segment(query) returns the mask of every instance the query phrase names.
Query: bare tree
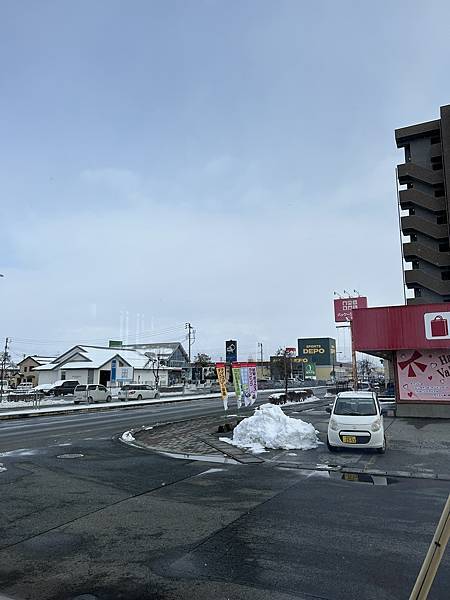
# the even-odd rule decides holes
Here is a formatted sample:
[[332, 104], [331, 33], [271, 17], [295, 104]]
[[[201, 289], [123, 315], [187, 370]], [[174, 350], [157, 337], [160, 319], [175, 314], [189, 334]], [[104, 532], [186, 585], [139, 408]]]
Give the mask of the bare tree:
[[149, 360], [146, 366], [150, 365], [154, 378], [155, 388], [158, 392], [160, 385], [160, 371], [162, 364], [163, 355], [161, 353], [159, 349], [154, 350], [156, 351], [150, 352], [145, 353]]

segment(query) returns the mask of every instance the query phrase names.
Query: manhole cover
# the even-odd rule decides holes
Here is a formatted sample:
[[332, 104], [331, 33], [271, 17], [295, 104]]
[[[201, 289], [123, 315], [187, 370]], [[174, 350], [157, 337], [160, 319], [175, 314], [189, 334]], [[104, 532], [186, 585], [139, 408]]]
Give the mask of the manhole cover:
[[[57, 458], [62, 459], [68, 459], [83, 458], [84, 456], [83, 454], [79, 453], [66, 453], [64, 454], [58, 455]], [[76, 598], [80, 598], [82, 597], [78, 597]]]

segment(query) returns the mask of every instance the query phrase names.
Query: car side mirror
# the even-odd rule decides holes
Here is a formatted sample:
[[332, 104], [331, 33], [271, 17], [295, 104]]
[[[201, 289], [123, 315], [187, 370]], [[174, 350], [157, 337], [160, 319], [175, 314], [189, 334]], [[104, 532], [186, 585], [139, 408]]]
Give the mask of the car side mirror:
[[325, 409], [327, 413], [331, 414], [332, 410], [333, 409], [329, 406], [328, 405]]

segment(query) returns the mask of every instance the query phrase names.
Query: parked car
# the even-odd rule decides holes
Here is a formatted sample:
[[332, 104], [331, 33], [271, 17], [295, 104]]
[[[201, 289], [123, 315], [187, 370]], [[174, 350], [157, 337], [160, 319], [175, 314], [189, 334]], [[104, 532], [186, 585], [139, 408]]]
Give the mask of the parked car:
[[328, 426], [327, 439], [328, 449], [333, 452], [345, 447], [364, 448], [374, 448], [380, 453], [384, 453], [386, 449], [386, 443], [383, 419], [384, 409], [382, 410], [374, 392], [355, 391], [357, 392], [343, 392], [338, 394], [332, 407], [327, 407], [326, 411], [331, 414]]
[[119, 400], [141, 400], [159, 398], [159, 394], [157, 390], [149, 385], [143, 384], [126, 384], [119, 390], [118, 397]]
[[110, 393], [106, 387], [102, 385], [98, 384], [91, 384], [85, 385], [81, 384], [77, 385], [74, 391], [74, 404], [78, 404], [82, 402], [111, 402], [112, 398]]
[[76, 387], [80, 383], [76, 380], [65, 380], [63, 381], [55, 382], [55, 385], [49, 390], [49, 394], [56, 396], [62, 396], [70, 394], [73, 394]]
[[31, 390], [36, 393], [40, 393], [45, 395], [49, 395], [53, 392], [52, 391], [55, 386], [54, 384], [41, 384], [37, 386]]

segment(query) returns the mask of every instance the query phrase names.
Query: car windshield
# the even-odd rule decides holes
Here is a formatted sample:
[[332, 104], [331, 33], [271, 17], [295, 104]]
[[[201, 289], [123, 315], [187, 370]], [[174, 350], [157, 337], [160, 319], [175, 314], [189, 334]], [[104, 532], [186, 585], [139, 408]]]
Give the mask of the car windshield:
[[84, 385], [78, 385], [76, 389], [76, 391], [84, 391], [86, 390], [86, 386]]
[[373, 398], [368, 398], [356, 397], [354, 398], [337, 398], [333, 414], [339, 415], [356, 416], [372, 416], [377, 414], [376, 406]]

